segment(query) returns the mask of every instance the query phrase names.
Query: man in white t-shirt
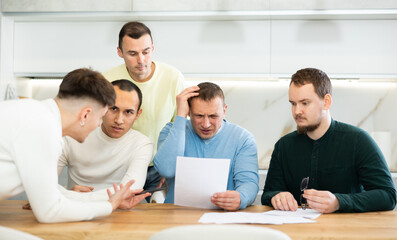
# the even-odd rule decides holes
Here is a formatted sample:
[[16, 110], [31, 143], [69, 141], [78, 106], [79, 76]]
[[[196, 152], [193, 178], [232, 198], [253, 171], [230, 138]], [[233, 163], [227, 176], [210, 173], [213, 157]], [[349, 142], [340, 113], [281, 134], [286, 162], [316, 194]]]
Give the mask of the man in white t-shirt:
[[[136, 84], [141, 90], [144, 97], [142, 104], [143, 113], [133, 126], [134, 129], [139, 131], [150, 138], [154, 145], [154, 155], [157, 150], [157, 143], [160, 131], [169, 122], [173, 122], [176, 115], [176, 97], [184, 88], [183, 84], [184, 78], [181, 72], [174, 67], [164, 63], [152, 60], [152, 56], [155, 49], [150, 29], [144, 24], [140, 22], [128, 22], [120, 29], [117, 51], [118, 55], [124, 60], [124, 64], [115, 67], [103, 73], [105, 77], [110, 81], [121, 79], [126, 79]], [[151, 161], [148, 169], [147, 178], [144, 189], [150, 189], [154, 188], [159, 184], [161, 177], [154, 168]]]
[[116, 100], [114, 105], [110, 106], [102, 122], [101, 127], [92, 132], [82, 144], [69, 137], [65, 137], [65, 145], [61, 156], [58, 162], [58, 174], [60, 174], [66, 165], [68, 168], [68, 189], [72, 189], [79, 192], [90, 192], [103, 193], [103, 197], [106, 197], [105, 189], [111, 187], [114, 182], [121, 182], [123, 185], [131, 179], [135, 179], [135, 183], [130, 187], [133, 189], [142, 189], [146, 179], [147, 169], [152, 157], [153, 149], [153, 145], [149, 138], [137, 131], [131, 128], [142, 112], [141, 106], [142, 98], [142, 94], [139, 88], [133, 82], [123, 79], [111, 82], [116, 93]]
[[114, 88], [100, 73], [87, 69], [77, 69], [67, 74], [60, 85], [58, 95], [53, 99], [39, 101], [30, 99], [6, 101], [0, 102], [0, 111], [4, 114], [0, 119], [0, 200], [7, 199], [25, 191], [35, 216], [39, 222], [47, 223], [89, 220], [94, 218], [108, 215], [117, 208], [131, 208], [149, 195], [133, 196], [142, 190], [130, 190], [133, 181], [129, 181], [124, 187], [114, 185], [115, 194], [108, 192], [108, 197], [103, 200], [96, 199], [95, 195], [88, 193], [84, 194], [66, 190], [58, 185], [57, 166], [58, 159], [62, 152], [63, 141], [61, 136], [69, 136], [80, 142], [84, 142], [89, 133], [99, 126], [102, 118], [107, 111], [109, 105], [114, 105], [115, 95]]

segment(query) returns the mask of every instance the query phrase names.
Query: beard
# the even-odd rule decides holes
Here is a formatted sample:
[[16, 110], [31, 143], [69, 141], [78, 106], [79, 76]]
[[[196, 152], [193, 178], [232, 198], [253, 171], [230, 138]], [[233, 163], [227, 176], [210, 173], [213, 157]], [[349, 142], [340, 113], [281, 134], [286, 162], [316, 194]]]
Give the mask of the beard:
[[297, 129], [298, 133], [303, 134], [305, 134], [309, 132], [315, 131], [320, 125], [321, 124], [321, 120], [320, 120], [316, 123], [311, 125], [305, 126], [301, 126], [297, 125]]

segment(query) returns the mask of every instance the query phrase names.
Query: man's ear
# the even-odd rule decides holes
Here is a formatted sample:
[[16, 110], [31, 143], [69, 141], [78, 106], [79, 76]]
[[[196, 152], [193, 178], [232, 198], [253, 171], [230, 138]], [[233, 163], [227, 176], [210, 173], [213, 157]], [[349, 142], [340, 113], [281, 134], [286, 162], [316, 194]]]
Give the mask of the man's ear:
[[123, 54], [121, 49], [118, 47], [117, 48], [117, 52], [119, 56], [119, 57], [123, 58]]
[[92, 108], [90, 107], [84, 107], [83, 109], [82, 107], [82, 111], [81, 109], [79, 120], [80, 120], [80, 124], [84, 125], [87, 120], [89, 115], [92, 111]]
[[324, 108], [325, 110], [329, 110], [332, 104], [332, 98], [330, 94], [326, 94], [324, 97]]
[[226, 114], [226, 110], [228, 106], [226, 103], [223, 110], [223, 116], [224, 118]]
[[137, 113], [136, 119], [138, 119], [142, 112], [142, 107]]

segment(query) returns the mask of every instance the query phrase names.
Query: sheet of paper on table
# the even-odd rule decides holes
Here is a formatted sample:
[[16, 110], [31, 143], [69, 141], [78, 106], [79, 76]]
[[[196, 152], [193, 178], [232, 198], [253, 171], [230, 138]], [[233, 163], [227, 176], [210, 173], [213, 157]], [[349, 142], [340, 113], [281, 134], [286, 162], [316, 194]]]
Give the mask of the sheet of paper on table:
[[287, 217], [301, 217], [309, 219], [315, 219], [321, 215], [322, 213], [312, 209], [308, 209], [304, 210], [300, 208], [298, 208], [297, 211], [289, 211], [273, 210], [265, 212], [262, 214], [269, 215]]
[[305, 210], [299, 209], [295, 212], [289, 211], [283, 211], [275, 210], [261, 213], [243, 212], [212, 213], [204, 213], [199, 220], [200, 223], [215, 223], [219, 224], [238, 223], [264, 224], [281, 224], [304, 223], [314, 223], [314, 219], [322, 214], [314, 210], [309, 209]]
[[181, 157], [177, 157], [175, 180], [174, 204], [177, 205], [202, 208], [211, 209], [217, 209], [218, 207], [212, 203], [210, 198], [214, 193], [226, 191], [230, 164], [230, 159], [215, 159], [203, 158]]

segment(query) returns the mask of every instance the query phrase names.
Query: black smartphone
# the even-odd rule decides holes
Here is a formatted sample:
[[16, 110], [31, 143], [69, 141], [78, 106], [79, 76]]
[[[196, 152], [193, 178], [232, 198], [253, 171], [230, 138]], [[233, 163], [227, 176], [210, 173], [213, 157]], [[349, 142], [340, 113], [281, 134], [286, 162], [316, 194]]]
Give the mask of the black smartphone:
[[158, 191], [165, 190], [166, 190], [166, 187], [162, 187], [153, 189], [144, 190], [140, 193], [134, 195], [140, 195], [148, 192], [151, 193]]

